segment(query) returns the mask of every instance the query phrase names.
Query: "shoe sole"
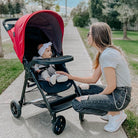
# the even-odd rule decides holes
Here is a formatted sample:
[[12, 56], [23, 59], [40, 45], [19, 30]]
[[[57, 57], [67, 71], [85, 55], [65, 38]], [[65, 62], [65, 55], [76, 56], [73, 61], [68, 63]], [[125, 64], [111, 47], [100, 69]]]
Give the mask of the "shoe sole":
[[113, 131], [109, 131], [104, 129], [105, 131], [110, 132], [115, 132], [121, 127], [122, 123], [126, 120], [127, 117], [126, 113], [123, 119], [122, 119], [117, 128]]
[[100, 118], [105, 121], [110, 121], [108, 119]]

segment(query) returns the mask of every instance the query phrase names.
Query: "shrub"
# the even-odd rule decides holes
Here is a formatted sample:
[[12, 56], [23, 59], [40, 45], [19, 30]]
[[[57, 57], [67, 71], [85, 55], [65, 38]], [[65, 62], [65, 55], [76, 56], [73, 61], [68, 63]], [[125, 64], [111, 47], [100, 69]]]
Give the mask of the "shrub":
[[74, 16], [73, 19], [74, 26], [83, 27], [87, 26], [89, 23], [90, 22], [89, 15], [88, 11], [84, 11], [84, 12], [79, 13]]

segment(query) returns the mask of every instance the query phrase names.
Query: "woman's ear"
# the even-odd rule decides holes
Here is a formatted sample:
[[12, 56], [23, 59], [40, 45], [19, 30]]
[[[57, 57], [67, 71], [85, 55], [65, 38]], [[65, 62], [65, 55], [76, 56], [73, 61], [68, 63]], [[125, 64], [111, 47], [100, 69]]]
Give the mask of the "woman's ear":
[[44, 44], [39, 44], [37, 48], [39, 50], [43, 45]]

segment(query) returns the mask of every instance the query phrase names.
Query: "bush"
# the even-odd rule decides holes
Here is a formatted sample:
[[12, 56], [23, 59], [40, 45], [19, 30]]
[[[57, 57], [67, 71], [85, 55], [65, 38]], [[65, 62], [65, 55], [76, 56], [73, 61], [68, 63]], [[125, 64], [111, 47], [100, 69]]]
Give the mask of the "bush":
[[81, 27], [87, 26], [89, 23], [90, 22], [89, 15], [88, 11], [84, 11], [84, 12], [78, 14], [73, 17], [73, 20], [74, 26]]

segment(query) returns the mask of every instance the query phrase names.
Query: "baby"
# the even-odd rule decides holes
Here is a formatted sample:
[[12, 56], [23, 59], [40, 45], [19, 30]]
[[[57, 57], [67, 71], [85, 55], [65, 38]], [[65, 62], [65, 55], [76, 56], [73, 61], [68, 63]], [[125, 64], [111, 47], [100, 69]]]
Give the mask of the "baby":
[[[58, 82], [64, 82], [68, 80], [68, 77], [64, 75], [56, 74], [56, 69], [55, 71], [54, 65], [50, 65], [47, 67], [43, 66], [45, 65], [35, 64], [34, 66], [34, 70], [38, 73], [41, 80], [45, 80], [49, 82], [53, 85], [55, 85], [57, 81]], [[34, 59], [40, 59], [47, 58], [51, 58], [52, 54], [51, 47], [52, 43], [50, 42], [42, 44], [40, 44], [38, 46], [38, 54], [41, 56], [37, 57], [32, 58]]]

